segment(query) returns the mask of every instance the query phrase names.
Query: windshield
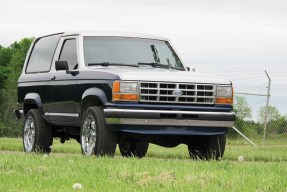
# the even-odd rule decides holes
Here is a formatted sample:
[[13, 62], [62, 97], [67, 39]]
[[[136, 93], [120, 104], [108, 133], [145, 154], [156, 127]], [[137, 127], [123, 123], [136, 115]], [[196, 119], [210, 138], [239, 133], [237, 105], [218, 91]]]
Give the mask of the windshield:
[[107, 66], [108, 64], [117, 65], [129, 65], [133, 66], [144, 65], [150, 65], [154, 67], [160, 67], [162, 66], [170, 68], [176, 68], [183, 69], [183, 66], [181, 62], [170, 45], [167, 41], [148, 39], [139, 38], [119, 37], [84, 37], [84, 57], [86, 66], [98, 65], [102, 65]]

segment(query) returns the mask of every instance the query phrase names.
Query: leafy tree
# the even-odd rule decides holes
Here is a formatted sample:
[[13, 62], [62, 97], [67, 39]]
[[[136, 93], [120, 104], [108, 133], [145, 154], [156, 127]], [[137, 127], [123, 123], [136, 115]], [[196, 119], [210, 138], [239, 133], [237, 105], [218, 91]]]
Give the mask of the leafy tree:
[[268, 127], [272, 128], [269, 132], [280, 134], [285, 133], [287, 133], [287, 122], [285, 117], [282, 116], [280, 117], [279, 118], [275, 120], [270, 120], [272, 121], [268, 122]]
[[234, 108], [237, 118], [242, 119], [242, 120], [248, 118], [252, 118], [252, 111], [248, 104], [248, 102], [247, 102], [245, 97], [241, 96], [235, 96], [235, 100], [236, 102]]
[[25, 38], [18, 42], [15, 42], [7, 48], [0, 46], [0, 89], [16, 89], [17, 80], [21, 72], [25, 59], [27, 53], [31, 44], [34, 39], [35, 38]]
[[0, 107], [0, 136], [21, 136], [21, 122], [15, 120], [13, 116], [13, 111], [16, 107], [17, 99], [17, 81], [21, 73], [25, 58], [31, 44], [34, 38], [25, 38], [18, 42], [15, 42], [7, 48], [0, 47]]
[[0, 75], [1, 73], [0, 78], [0, 90], [4, 88], [5, 82], [7, 79], [10, 72], [6, 67], [0, 66]]
[[10, 48], [3, 48], [1, 45], [0, 47], [0, 75], [1, 73], [0, 78], [0, 89], [3, 89], [4, 87], [5, 82], [7, 79], [10, 73], [10, 71], [7, 67], [7, 65], [8, 65], [10, 61], [12, 56], [12, 52]]
[[278, 120], [280, 117], [281, 116], [277, 108], [273, 106], [263, 106], [265, 107], [261, 107], [258, 112], [259, 114], [259, 122], [263, 124], [265, 121], [265, 119], [267, 123], [271, 121], [272, 120]]
[[0, 50], [0, 66], [7, 66], [9, 62], [11, 59], [12, 54], [12, 50], [9, 48], [5, 48], [1, 47]]
[[12, 49], [12, 54], [11, 58], [7, 67], [10, 71], [13, 71], [13, 73], [11, 73], [7, 79], [5, 88], [9, 90], [16, 90], [17, 84], [17, 82], [22, 70], [24, 62], [25, 62], [26, 55], [32, 42], [33, 42], [34, 38], [25, 38], [18, 42], [14, 42], [10, 47], [11, 51]]

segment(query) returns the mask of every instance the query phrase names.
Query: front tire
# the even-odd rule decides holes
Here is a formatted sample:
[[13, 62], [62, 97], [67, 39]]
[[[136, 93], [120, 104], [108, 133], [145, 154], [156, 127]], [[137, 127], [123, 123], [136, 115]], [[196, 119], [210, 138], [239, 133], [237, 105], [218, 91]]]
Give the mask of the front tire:
[[226, 142], [226, 136], [227, 135], [223, 134], [221, 135], [205, 136], [195, 137], [191, 140], [194, 140], [189, 144], [188, 145], [188, 150], [191, 158], [194, 159], [209, 160], [213, 159], [216, 160], [220, 160], [224, 154]]
[[31, 152], [50, 153], [52, 144], [53, 142], [53, 135], [51, 127], [48, 124], [41, 116], [41, 115], [38, 109], [30, 109], [26, 115], [25, 118], [23, 130], [23, 141], [24, 151], [28, 153]]
[[102, 107], [98, 106], [95, 106], [88, 108], [83, 117], [80, 136], [81, 143], [81, 147], [83, 155], [90, 156], [95, 154], [97, 156], [114, 156], [115, 151], [116, 147], [116, 133], [111, 131], [107, 125], [106, 124], [104, 116]]

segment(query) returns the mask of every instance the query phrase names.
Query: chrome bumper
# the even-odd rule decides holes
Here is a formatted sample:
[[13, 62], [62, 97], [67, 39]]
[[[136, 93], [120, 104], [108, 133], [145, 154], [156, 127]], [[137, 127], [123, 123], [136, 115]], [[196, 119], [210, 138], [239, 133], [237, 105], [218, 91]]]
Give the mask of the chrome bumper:
[[192, 111], [177, 111], [155, 110], [119, 109], [104, 109], [104, 113], [106, 118], [106, 122], [109, 124], [132, 125], [144, 125], [167, 126], [177, 126], [200, 127], [232, 127], [235, 120], [235, 116], [234, 112], [214, 112]]

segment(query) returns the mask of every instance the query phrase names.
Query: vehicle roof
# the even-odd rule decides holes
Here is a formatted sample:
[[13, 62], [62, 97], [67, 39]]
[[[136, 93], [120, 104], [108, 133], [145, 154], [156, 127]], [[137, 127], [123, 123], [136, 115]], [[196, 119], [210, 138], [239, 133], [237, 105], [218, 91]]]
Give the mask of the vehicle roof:
[[110, 37], [135, 37], [140, 38], [153, 39], [169, 41], [169, 39], [159, 36], [145, 34], [137, 33], [122, 32], [102, 31], [77, 31], [75, 32], [64, 32], [62, 36], [80, 35], [83, 36], [93, 36]]

